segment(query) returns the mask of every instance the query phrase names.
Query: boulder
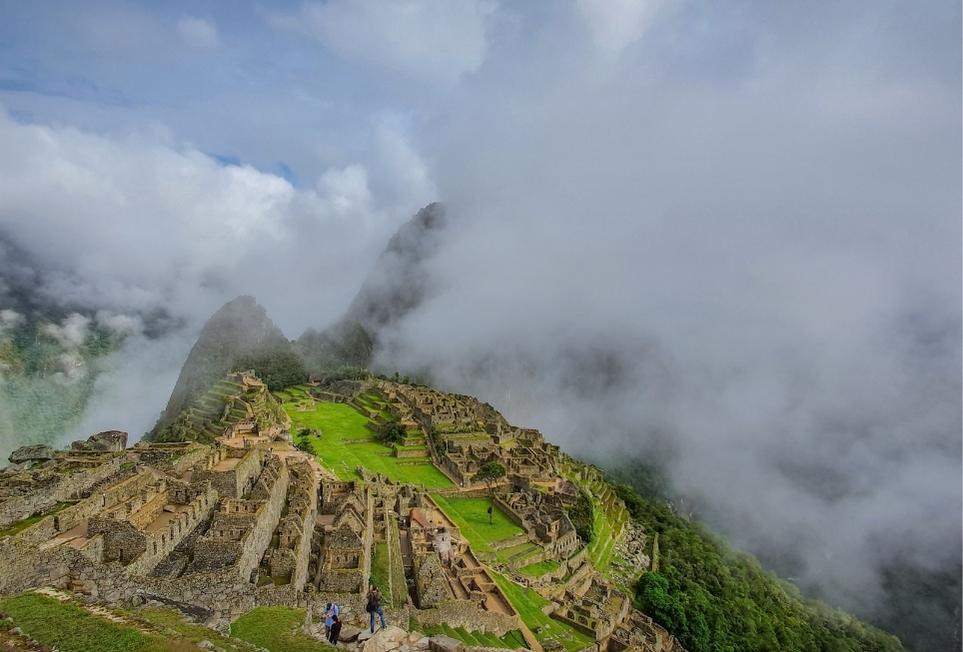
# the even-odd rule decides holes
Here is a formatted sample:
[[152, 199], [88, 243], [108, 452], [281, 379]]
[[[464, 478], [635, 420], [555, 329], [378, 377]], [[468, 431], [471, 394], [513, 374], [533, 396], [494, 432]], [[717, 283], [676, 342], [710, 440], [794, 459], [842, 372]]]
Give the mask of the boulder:
[[8, 458], [11, 463], [18, 464], [30, 461], [42, 461], [54, 459], [54, 449], [46, 445], [27, 445], [19, 448], [12, 452]]
[[365, 652], [389, 652], [400, 649], [401, 645], [407, 643], [407, 632], [395, 626], [388, 626], [388, 627], [377, 631], [365, 641], [361, 649]]
[[[339, 642], [352, 642], [358, 640], [359, 636], [362, 632], [361, 628], [348, 625], [342, 625], [342, 628], [339, 634]], [[370, 630], [365, 630], [369, 635], [370, 639]]]
[[129, 433], [123, 431], [115, 430], [97, 432], [92, 435], [85, 441], [75, 441], [71, 443], [71, 449], [81, 451], [118, 452], [125, 450]]
[[434, 636], [429, 639], [429, 650], [432, 652], [464, 652], [465, 648], [463, 643], [450, 637], [442, 635]]

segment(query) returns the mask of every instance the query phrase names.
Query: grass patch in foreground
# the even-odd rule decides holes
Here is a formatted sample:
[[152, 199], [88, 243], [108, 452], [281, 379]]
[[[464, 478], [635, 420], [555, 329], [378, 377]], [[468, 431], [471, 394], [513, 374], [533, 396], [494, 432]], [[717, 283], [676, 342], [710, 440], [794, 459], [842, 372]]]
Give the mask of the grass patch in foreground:
[[458, 498], [433, 495], [432, 497], [445, 514], [456, 524], [476, 552], [493, 552], [492, 543], [508, 539], [524, 533], [523, 529], [512, 521], [497, 505], [494, 507], [493, 522], [489, 523], [488, 507], [491, 503], [488, 498]]
[[353, 407], [346, 404], [319, 401], [309, 411], [300, 411], [295, 403], [284, 403], [283, 407], [294, 424], [294, 431], [307, 428], [319, 431], [321, 436], [309, 436], [307, 440], [318, 460], [344, 480], [358, 479], [357, 467], [361, 466], [372, 472], [380, 473], [394, 481], [410, 483], [430, 488], [450, 488], [454, 484], [440, 471], [428, 461], [412, 464], [394, 456], [393, 449], [379, 442], [372, 431], [367, 427], [368, 419]]
[[145, 607], [130, 613], [134, 616], [150, 623], [162, 631], [167, 630], [196, 644], [204, 640], [208, 640], [216, 646], [229, 652], [253, 652], [256, 648], [250, 644], [235, 638], [223, 636], [215, 630], [187, 621], [175, 608]]
[[541, 611], [549, 602], [533, 590], [523, 587], [494, 571], [488, 572], [515, 609], [527, 627], [532, 630], [538, 640], [545, 645], [554, 640], [571, 652], [582, 650], [594, 644], [594, 638], [590, 637], [562, 622], [554, 619]]
[[47, 646], [66, 652], [132, 652], [169, 650], [175, 647], [159, 636], [146, 634], [132, 627], [114, 623], [92, 614], [80, 606], [35, 593], [26, 593], [0, 601], [0, 610], [12, 617], [16, 625], [28, 636]]
[[238, 618], [231, 626], [231, 635], [244, 641], [273, 652], [315, 652], [337, 649], [300, 632], [306, 610], [279, 606], [277, 607], [258, 607]]

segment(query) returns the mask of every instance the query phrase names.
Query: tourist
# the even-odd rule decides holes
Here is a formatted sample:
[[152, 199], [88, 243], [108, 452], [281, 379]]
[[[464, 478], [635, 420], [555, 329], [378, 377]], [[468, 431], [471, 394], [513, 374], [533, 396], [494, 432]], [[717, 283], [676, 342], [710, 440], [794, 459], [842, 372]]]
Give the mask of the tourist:
[[366, 610], [368, 611], [370, 619], [370, 630], [373, 635], [375, 628], [375, 617], [376, 613], [380, 617], [381, 629], [386, 627], [384, 612], [381, 603], [381, 596], [377, 587], [373, 585], [369, 588]]
[[335, 645], [339, 642], [339, 637], [342, 626], [342, 623], [340, 617], [336, 615], [332, 617], [332, 623], [327, 639], [331, 644]]
[[340, 607], [335, 603], [327, 603], [324, 615], [325, 619], [324, 624], [326, 636], [327, 638], [335, 619], [339, 618], [340, 614]]

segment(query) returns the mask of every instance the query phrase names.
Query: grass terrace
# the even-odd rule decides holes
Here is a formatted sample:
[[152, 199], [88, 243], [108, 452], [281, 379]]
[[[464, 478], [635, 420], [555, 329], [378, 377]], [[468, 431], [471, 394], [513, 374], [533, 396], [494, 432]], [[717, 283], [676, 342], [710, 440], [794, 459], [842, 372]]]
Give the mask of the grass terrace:
[[440, 626], [418, 627], [418, 630], [423, 632], [427, 636], [445, 635], [471, 646], [512, 649], [526, 648], [527, 644], [519, 631], [512, 631], [501, 637], [491, 633], [477, 631], [469, 632], [461, 628], [453, 628], [446, 624]]
[[565, 650], [572, 652], [586, 649], [595, 644], [594, 638], [587, 635], [562, 622], [553, 619], [541, 610], [550, 602], [532, 590], [521, 586], [493, 571], [489, 573], [508, 599], [526, 625], [544, 646], [554, 641], [562, 645]]
[[305, 610], [280, 606], [273, 607], [259, 607], [245, 614], [232, 623], [230, 630], [232, 636], [272, 652], [311, 652], [328, 651], [337, 649], [304, 634], [300, 629], [305, 616]]
[[530, 577], [536, 578], [557, 570], [560, 566], [559, 562], [550, 559], [524, 566], [519, 569], [519, 572]]
[[[113, 622], [91, 613], [79, 605], [34, 593], [26, 593], [0, 601], [0, 611], [10, 616], [24, 634], [38, 641], [45, 646], [65, 652], [151, 652], [183, 648], [157, 634], [141, 632], [136, 626]], [[190, 645], [190, 649], [199, 649]]]
[[383, 474], [391, 480], [416, 484], [429, 488], [445, 488], [453, 486], [452, 482], [428, 460], [408, 460], [395, 457], [393, 449], [379, 442], [368, 425], [368, 419], [352, 406], [346, 404], [318, 401], [308, 410], [301, 410], [297, 402], [284, 402], [283, 407], [292, 420], [294, 432], [305, 427], [321, 432], [320, 436], [311, 436], [307, 439], [319, 461], [344, 480], [358, 479], [357, 467], [361, 466], [372, 472]]
[[167, 638], [176, 638], [180, 637], [195, 643], [207, 640], [227, 652], [255, 652], [256, 647], [239, 639], [222, 635], [215, 630], [185, 620], [181, 613], [174, 609], [153, 607], [145, 607], [131, 613], [136, 617], [146, 621], [155, 627]]
[[458, 527], [477, 553], [490, 553], [495, 552], [492, 544], [524, 534], [524, 530], [516, 524], [496, 504], [493, 515], [493, 521], [490, 525], [487, 510], [490, 503], [489, 498], [448, 497], [434, 494], [432, 497], [441, 509]]

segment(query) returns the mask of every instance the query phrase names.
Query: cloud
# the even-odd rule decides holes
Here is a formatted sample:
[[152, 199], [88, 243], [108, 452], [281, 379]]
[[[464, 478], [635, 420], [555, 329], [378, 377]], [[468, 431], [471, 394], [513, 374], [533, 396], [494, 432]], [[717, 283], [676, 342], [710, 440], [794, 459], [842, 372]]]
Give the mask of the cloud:
[[[143, 410], [126, 404], [127, 386], [113, 377], [98, 379], [98, 419], [112, 413], [117, 426], [141, 433], [150, 427], [166, 399], [182, 361], [188, 347], [176, 348], [169, 338], [190, 339], [218, 305], [240, 294], [255, 294], [290, 337], [297, 337], [306, 327], [334, 321], [359, 286], [368, 266], [400, 222], [434, 197], [422, 195], [426, 188], [410, 186], [392, 195], [390, 205], [371, 194], [368, 168], [358, 162], [328, 169], [313, 187], [298, 189], [281, 177], [243, 165], [225, 165], [187, 145], [175, 144], [162, 134], [150, 133], [120, 138], [65, 127], [20, 123], [0, 112], [0, 230], [30, 256], [31, 272], [17, 288], [54, 305], [84, 307], [99, 325], [129, 340], [107, 363], [107, 372], [122, 378], [154, 377], [163, 381], [144, 383]], [[78, 372], [76, 350], [85, 337], [92, 318], [73, 313], [61, 323], [44, 326], [44, 332], [65, 347], [64, 371]], [[397, 165], [418, 167], [412, 147], [402, 146], [412, 159], [398, 159], [397, 148], [406, 136], [396, 130], [380, 157], [381, 145], [373, 147], [374, 175], [405, 178], [409, 170], [397, 170]], [[156, 329], [157, 314], [164, 316], [166, 337], [156, 341], [142, 334]], [[151, 360], [149, 368], [125, 368]]]
[[[774, 10], [739, 33], [706, 33], [686, 16], [671, 16], [617, 60], [581, 62], [570, 58], [493, 56], [476, 78], [466, 79], [423, 129], [436, 184], [453, 222], [426, 267], [431, 291], [425, 304], [388, 334], [379, 362], [387, 369], [426, 370], [446, 388], [476, 394], [580, 454], [611, 460], [633, 455], [665, 465], [676, 492], [737, 544], [762, 555], [836, 603], [870, 614], [888, 599], [884, 570], [902, 562], [927, 570], [958, 568], [960, 557], [960, 136], [958, 75], [941, 68], [906, 63], [929, 37], [904, 52], [890, 49], [899, 21], [866, 6], [842, 16], [826, 11], [809, 18], [832, 32], [800, 31], [794, 10]], [[735, 21], [724, 8], [702, 20]]]
[[211, 22], [200, 18], [185, 16], [178, 20], [177, 25], [177, 32], [188, 46], [204, 49], [212, 49], [218, 47], [219, 43], [219, 36], [215, 25]]
[[667, 0], [577, 0], [578, 9], [586, 21], [594, 42], [601, 49], [610, 53], [616, 53], [642, 38], [664, 6], [668, 4]]
[[485, 60], [487, 49], [486, 22], [497, 6], [488, 0], [413, 0], [382, 2], [375, 0], [330, 0], [324, 3], [312, 2], [303, 4], [299, 12], [291, 15], [275, 15], [272, 20], [276, 26], [298, 30], [317, 39], [333, 52], [346, 59], [374, 65], [402, 73], [416, 79], [432, 82], [453, 82], [462, 75], [477, 70]]

